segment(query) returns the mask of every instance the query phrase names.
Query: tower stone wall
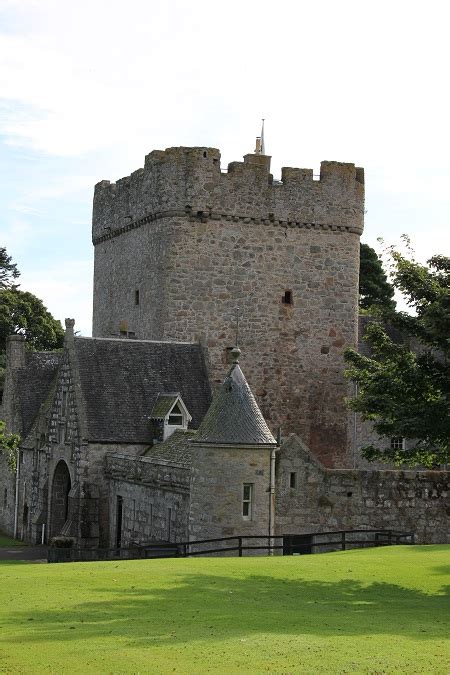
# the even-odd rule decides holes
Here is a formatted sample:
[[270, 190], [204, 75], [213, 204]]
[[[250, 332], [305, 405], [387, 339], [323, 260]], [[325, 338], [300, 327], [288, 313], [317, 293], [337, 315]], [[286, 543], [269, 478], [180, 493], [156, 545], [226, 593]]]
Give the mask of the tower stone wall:
[[350, 461], [342, 351], [357, 342], [359, 238], [363, 228], [364, 197], [363, 170], [349, 164], [322, 161], [319, 181], [309, 169], [283, 168], [281, 181], [274, 181], [270, 171], [270, 156], [246, 155], [243, 162], [231, 162], [226, 173], [221, 171], [219, 150], [209, 148], [172, 148], [147, 155], [144, 168], [112, 184], [104, 180], [95, 187], [93, 233], [95, 252], [93, 335], [105, 337], [121, 332], [149, 339], [186, 341], [199, 340], [205, 346], [212, 382], [221, 382], [230, 349], [235, 341], [236, 310], [239, 306], [239, 340], [243, 347], [243, 370], [272, 431], [281, 425], [284, 433], [296, 432], [328, 466], [348, 466]]

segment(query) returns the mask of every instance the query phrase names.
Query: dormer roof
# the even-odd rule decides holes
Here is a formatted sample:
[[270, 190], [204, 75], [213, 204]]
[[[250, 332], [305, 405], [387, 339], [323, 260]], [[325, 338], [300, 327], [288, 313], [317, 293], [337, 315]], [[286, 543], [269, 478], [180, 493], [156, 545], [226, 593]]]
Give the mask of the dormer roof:
[[253, 395], [239, 364], [235, 362], [213, 400], [211, 405], [202, 422], [193, 442], [194, 444], [253, 446], [276, 446], [276, 441], [269, 429]]
[[177, 404], [180, 408], [183, 414], [187, 417], [188, 421], [192, 421], [192, 417], [183, 401], [179, 392], [175, 393], [169, 394], [158, 394], [158, 396], [151, 412], [150, 419], [166, 419]]

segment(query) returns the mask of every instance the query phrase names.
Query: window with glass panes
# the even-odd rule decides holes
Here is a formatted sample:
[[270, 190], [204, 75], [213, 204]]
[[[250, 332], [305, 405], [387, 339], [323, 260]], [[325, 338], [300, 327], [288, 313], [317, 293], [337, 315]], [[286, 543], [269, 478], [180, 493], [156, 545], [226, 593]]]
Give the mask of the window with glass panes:
[[243, 490], [242, 511], [243, 519], [248, 520], [252, 520], [253, 496], [253, 484], [247, 483], [243, 483]]

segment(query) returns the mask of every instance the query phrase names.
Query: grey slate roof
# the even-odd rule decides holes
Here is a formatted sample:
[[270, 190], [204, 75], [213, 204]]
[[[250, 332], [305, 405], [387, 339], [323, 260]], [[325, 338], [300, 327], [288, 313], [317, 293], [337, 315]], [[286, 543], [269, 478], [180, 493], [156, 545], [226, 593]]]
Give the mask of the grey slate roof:
[[22, 428], [21, 433], [23, 437], [29, 432], [41, 406], [44, 402], [57, 372], [62, 356], [62, 351], [56, 352], [26, 352], [25, 359], [25, 367], [19, 370], [17, 376], [17, 383], [20, 405], [22, 421]]
[[82, 394], [84, 398], [88, 440], [121, 443], [151, 443], [152, 437], [149, 420], [159, 393], [179, 392], [192, 416], [192, 427], [197, 429], [208, 408], [211, 397], [207, 374], [199, 344], [159, 342], [143, 340], [130, 340], [74, 337], [74, 346], [78, 365]]
[[169, 463], [174, 462], [182, 465], [187, 468], [191, 468], [191, 445], [190, 441], [195, 438], [197, 432], [192, 430], [184, 431], [180, 430], [176, 430], [166, 441], [156, 444], [145, 452], [145, 456], [157, 462], [162, 460]]
[[277, 444], [267, 425], [238, 363], [235, 363], [215, 396], [211, 405], [194, 439], [193, 443], [229, 445], [255, 445], [270, 446]]

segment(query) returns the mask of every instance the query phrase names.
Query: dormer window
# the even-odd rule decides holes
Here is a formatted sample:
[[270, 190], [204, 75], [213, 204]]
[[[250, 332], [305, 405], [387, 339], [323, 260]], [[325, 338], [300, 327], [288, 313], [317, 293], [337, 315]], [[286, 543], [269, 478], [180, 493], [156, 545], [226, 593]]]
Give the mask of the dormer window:
[[171, 412], [168, 418], [168, 425], [173, 426], [179, 426], [177, 427], [183, 426], [183, 414], [177, 402]]
[[154, 441], [164, 441], [173, 434], [175, 430], [187, 430], [188, 425], [192, 418], [183, 401], [178, 393], [172, 394], [159, 394], [152, 411], [151, 416], [152, 425], [155, 433]]

